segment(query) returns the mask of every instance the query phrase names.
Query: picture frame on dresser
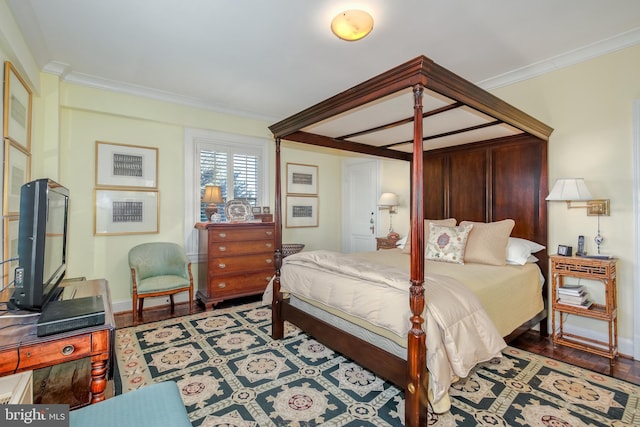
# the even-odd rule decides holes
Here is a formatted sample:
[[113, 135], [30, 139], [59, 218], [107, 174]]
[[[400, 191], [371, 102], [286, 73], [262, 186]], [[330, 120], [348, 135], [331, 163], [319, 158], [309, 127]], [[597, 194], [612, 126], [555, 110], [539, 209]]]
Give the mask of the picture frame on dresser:
[[27, 84], [10, 61], [5, 61], [4, 65], [4, 94], [3, 137], [8, 139], [23, 148], [26, 152], [30, 152], [31, 144], [32, 99], [32, 94], [31, 90]]
[[127, 190], [105, 189], [95, 189], [94, 199], [95, 203], [94, 235], [154, 234], [159, 232], [159, 194], [157, 190]]
[[97, 187], [116, 187], [139, 188], [158, 189], [158, 148], [134, 145], [96, 141], [95, 153], [96, 161], [96, 171], [95, 182]]
[[4, 140], [5, 147], [4, 156], [5, 160], [4, 177], [4, 188], [3, 211], [3, 216], [19, 215], [21, 186], [30, 180], [30, 165], [31, 155], [23, 147], [8, 139]]
[[293, 163], [287, 163], [287, 194], [316, 195], [318, 194], [318, 166]]

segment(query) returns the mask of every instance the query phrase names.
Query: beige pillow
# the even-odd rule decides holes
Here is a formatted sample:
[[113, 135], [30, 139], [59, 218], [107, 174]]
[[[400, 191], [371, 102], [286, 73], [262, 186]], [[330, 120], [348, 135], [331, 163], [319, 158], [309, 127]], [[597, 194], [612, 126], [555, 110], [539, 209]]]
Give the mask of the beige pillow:
[[[425, 246], [429, 239], [429, 234], [430, 224], [433, 224], [443, 226], [447, 226], [451, 227], [456, 226], [457, 220], [454, 218], [450, 218], [446, 219], [435, 220], [425, 219], [424, 222], [424, 238]], [[407, 240], [402, 252], [409, 254], [411, 251], [411, 245], [410, 232], [409, 232]]]
[[458, 226], [441, 226], [430, 223], [429, 227], [430, 229], [429, 238], [426, 243], [425, 252], [425, 259], [460, 264], [464, 264], [465, 256], [465, 251], [470, 233], [474, 226], [469, 224]]
[[465, 225], [472, 224], [473, 226], [468, 238], [467, 245], [464, 256], [464, 261], [470, 263], [476, 263], [492, 265], [506, 265], [506, 251], [509, 237], [516, 221], [509, 219], [505, 220], [489, 223], [462, 221], [460, 225]]

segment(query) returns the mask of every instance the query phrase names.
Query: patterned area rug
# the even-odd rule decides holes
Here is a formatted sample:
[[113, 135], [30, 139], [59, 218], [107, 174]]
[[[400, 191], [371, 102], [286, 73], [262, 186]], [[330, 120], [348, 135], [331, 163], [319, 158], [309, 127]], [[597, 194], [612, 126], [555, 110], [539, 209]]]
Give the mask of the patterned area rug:
[[[255, 427], [272, 426], [403, 426], [404, 402], [402, 391], [325, 347], [290, 325], [286, 326], [286, 338], [277, 342], [270, 339], [271, 309], [258, 302], [124, 329], [116, 330], [116, 351], [119, 379], [123, 393], [152, 383], [169, 380], [177, 382], [193, 425], [206, 427], [221, 426]], [[455, 384], [450, 391], [453, 409], [444, 415], [429, 414], [429, 426], [609, 426], [640, 425], [639, 397], [640, 387], [550, 359], [509, 347], [502, 358], [480, 366], [466, 379]]]

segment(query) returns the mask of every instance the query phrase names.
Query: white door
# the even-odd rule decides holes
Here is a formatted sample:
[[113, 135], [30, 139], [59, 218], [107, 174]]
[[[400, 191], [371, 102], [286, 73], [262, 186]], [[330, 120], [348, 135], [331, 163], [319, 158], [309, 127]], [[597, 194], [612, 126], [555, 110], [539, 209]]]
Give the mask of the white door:
[[347, 253], [356, 252], [374, 251], [376, 247], [377, 224], [379, 215], [377, 205], [380, 185], [379, 180], [379, 172], [380, 166], [379, 161], [371, 159], [350, 159], [343, 162], [343, 252]]

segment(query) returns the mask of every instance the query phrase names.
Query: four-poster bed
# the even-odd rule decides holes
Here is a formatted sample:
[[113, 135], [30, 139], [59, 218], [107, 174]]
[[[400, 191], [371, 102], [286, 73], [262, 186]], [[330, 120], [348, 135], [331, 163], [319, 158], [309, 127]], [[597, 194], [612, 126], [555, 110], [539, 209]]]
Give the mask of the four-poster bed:
[[[428, 380], [426, 337], [424, 325], [425, 293], [425, 218], [435, 219], [454, 218], [488, 223], [510, 218], [516, 220], [511, 235], [546, 245], [547, 230], [545, 197], [547, 193], [547, 140], [553, 129], [443, 68], [424, 56], [420, 56], [296, 114], [271, 126], [276, 142], [276, 194], [275, 201], [276, 243], [275, 260], [276, 274], [273, 281], [273, 336], [276, 340], [284, 335], [284, 320], [288, 320], [326, 345], [403, 388], [405, 392], [405, 422], [407, 426], [426, 425]], [[406, 358], [399, 357], [291, 305], [287, 296], [281, 293], [282, 243], [282, 228], [280, 143], [282, 139], [411, 162], [411, 210], [408, 294], [409, 326], [406, 341]], [[546, 334], [546, 311], [544, 307], [520, 328], [528, 329], [539, 321], [541, 332]], [[548, 256], [544, 250], [537, 255], [542, 273], [546, 278]]]

